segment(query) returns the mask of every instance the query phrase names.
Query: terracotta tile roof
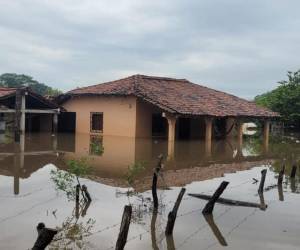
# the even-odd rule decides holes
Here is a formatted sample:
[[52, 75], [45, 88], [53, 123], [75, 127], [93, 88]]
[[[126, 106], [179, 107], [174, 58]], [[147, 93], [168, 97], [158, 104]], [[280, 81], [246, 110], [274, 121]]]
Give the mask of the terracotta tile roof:
[[227, 93], [215, 90], [196, 84], [192, 83], [187, 80], [162, 77], [156, 77], [141, 75], [134, 75], [132, 76], [118, 80], [76, 89], [66, 93], [66, 96], [89, 95], [115, 95], [124, 96], [132, 95], [138, 97], [159, 107], [164, 110], [174, 113], [186, 115], [198, 115], [221, 116], [239, 116], [262, 117], [276, 117], [280, 115], [267, 109], [258, 106], [254, 103]]
[[[29, 95], [33, 97], [43, 103], [50, 108], [58, 108], [59, 106], [54, 102], [36, 93], [29, 88], [25, 87], [23, 89], [27, 91]], [[0, 99], [6, 99], [10, 97], [15, 95], [16, 93], [17, 88], [14, 88], [0, 87]]]
[[15, 88], [10, 88], [0, 87], [0, 98], [12, 95], [13, 94], [15, 94], [16, 90]]

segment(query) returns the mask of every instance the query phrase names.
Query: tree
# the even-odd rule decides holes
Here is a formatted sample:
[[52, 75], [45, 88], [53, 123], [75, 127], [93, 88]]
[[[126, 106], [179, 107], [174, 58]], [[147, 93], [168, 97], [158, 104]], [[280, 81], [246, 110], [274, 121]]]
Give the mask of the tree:
[[286, 124], [296, 126], [294, 127], [300, 128], [300, 70], [294, 72], [288, 72], [287, 76], [289, 80], [285, 80], [278, 82], [279, 86], [275, 89], [271, 91], [255, 97], [255, 101], [258, 105], [263, 106], [269, 108], [274, 111], [280, 113], [282, 119]]
[[22, 87], [30, 87], [32, 90], [41, 95], [48, 95], [55, 96], [60, 94], [62, 93], [58, 89], [54, 89], [48, 86], [33, 79], [33, 77], [27, 75], [21, 74], [9, 73], [5, 73], [1, 75], [0, 76], [0, 87], [9, 87], [13, 88]]

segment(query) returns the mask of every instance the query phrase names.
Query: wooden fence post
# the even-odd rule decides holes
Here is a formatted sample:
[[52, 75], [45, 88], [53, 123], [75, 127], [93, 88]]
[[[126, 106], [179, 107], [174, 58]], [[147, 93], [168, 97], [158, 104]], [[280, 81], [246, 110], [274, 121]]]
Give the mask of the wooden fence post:
[[265, 180], [267, 171], [267, 169], [265, 169], [261, 171], [261, 181], [259, 186], [258, 193], [263, 193], [264, 189]]
[[91, 202], [92, 201], [91, 197], [89, 193], [86, 185], [82, 185], [82, 190], [85, 195], [85, 198], [87, 202]]
[[297, 166], [294, 164], [292, 167], [290, 178], [295, 178], [295, 177], [297, 170]]
[[163, 155], [159, 155], [158, 160], [159, 158], [158, 163], [155, 169], [153, 174], [152, 187], [153, 204], [154, 208], [157, 209], [159, 204], [158, 203], [157, 189], [157, 185], [158, 173], [160, 172], [161, 168], [162, 161], [163, 159]]
[[282, 185], [284, 173], [285, 173], [285, 165], [283, 165], [282, 168], [279, 173], [278, 180], [278, 185]]
[[185, 188], [182, 188], [180, 192], [174, 205], [173, 209], [168, 215], [168, 220], [165, 232], [166, 236], [171, 235], [173, 233], [173, 229], [175, 224], [175, 221], [177, 216], [177, 212], [179, 208], [181, 201], [186, 190]]
[[80, 191], [80, 186], [78, 183], [76, 186], [76, 190], [75, 203], [76, 201], [75, 208], [75, 216], [78, 220], [79, 216], [79, 207]]
[[221, 245], [223, 246], [227, 246], [228, 245], [225, 239], [220, 231], [218, 227], [215, 223], [213, 217], [213, 215], [211, 214], [205, 214], [204, 217], [206, 221], [210, 227], [212, 231]]
[[151, 226], [151, 235], [152, 249], [155, 250], [159, 250], [158, 245], [157, 247], [156, 231], [156, 225], [157, 213], [158, 213], [157, 209], [153, 209], [151, 223], [150, 228]]
[[127, 238], [130, 224], [132, 212], [132, 208], [130, 205], [126, 205], [124, 208], [120, 230], [118, 238], [116, 245], [116, 250], [123, 250], [127, 241]]
[[223, 181], [213, 195], [206, 205], [202, 211], [203, 214], [211, 214], [214, 208], [214, 206], [216, 202], [226, 188], [229, 183], [230, 182], [224, 181]]

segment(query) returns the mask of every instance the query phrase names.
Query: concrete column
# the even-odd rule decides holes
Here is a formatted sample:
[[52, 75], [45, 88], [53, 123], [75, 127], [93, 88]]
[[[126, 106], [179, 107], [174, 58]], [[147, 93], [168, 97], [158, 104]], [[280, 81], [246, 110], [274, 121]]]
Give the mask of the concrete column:
[[267, 153], [268, 153], [269, 147], [269, 142], [270, 126], [270, 122], [269, 120], [265, 120], [264, 122], [263, 133], [263, 142], [264, 152]]
[[234, 135], [235, 127], [234, 129], [235, 122], [235, 118], [229, 117], [226, 120], [226, 137], [228, 138], [232, 138]]
[[54, 114], [53, 115], [53, 124], [52, 135], [56, 135], [57, 134], [58, 126], [58, 114], [56, 113]]
[[212, 147], [212, 125], [213, 119], [210, 117], [206, 117], [205, 120], [205, 127], [206, 125], [205, 132], [205, 151], [207, 156], [209, 156], [211, 155]]

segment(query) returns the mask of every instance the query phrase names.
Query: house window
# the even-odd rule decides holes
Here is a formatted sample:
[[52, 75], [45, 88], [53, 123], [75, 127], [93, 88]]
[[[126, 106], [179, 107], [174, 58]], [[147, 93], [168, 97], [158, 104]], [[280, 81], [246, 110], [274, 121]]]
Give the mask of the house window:
[[103, 132], [103, 113], [93, 112], [92, 112], [90, 116], [90, 128], [91, 132], [97, 132], [95, 133]]

